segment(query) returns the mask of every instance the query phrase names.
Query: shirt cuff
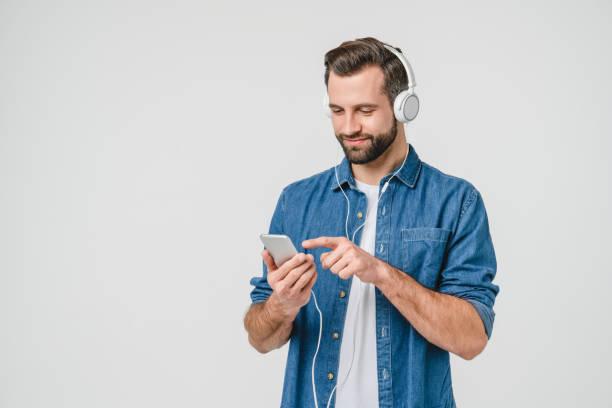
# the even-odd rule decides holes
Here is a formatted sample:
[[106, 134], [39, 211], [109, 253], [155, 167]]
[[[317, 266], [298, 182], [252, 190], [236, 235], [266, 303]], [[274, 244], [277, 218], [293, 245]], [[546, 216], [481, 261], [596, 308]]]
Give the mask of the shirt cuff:
[[490, 339], [492, 331], [495, 314], [492, 308], [478, 301], [471, 299], [463, 299], [471, 303], [480, 316], [483, 322], [487, 336]]

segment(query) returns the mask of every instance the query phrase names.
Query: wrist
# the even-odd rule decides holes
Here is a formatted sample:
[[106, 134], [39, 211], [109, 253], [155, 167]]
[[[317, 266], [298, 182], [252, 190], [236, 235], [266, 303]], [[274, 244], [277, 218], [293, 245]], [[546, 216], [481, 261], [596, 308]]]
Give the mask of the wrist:
[[379, 260], [377, 268], [377, 274], [378, 278], [375, 284], [383, 293], [388, 293], [388, 290], [397, 284], [396, 270], [391, 265]]
[[264, 306], [269, 320], [274, 323], [279, 325], [285, 323], [291, 323], [296, 318], [297, 312], [293, 313], [293, 311], [286, 310], [283, 306], [275, 292], [273, 292]]

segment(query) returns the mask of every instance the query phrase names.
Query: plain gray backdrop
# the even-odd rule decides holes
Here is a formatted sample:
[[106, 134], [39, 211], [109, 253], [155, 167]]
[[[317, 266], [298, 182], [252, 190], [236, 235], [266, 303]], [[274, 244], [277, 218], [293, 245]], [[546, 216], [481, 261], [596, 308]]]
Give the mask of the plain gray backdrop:
[[487, 349], [471, 362], [452, 356], [453, 387], [459, 407], [609, 407], [612, 399], [609, 368], [612, 363], [611, 214], [612, 55], [610, 51], [612, 4], [608, 1], [308, 2], [104, 1], [0, 1], [0, 407], [272, 407], [280, 404], [287, 346], [263, 356], [249, 346], [242, 319], [250, 303], [250, 278], [262, 273], [258, 233], [265, 232], [283, 186], [331, 167], [344, 157], [322, 110], [324, 53], [344, 41], [370, 35], [401, 48], [414, 67], [422, 106], [418, 119], [407, 127], [407, 138], [425, 162], [475, 184], [484, 198], [498, 261], [495, 327]]

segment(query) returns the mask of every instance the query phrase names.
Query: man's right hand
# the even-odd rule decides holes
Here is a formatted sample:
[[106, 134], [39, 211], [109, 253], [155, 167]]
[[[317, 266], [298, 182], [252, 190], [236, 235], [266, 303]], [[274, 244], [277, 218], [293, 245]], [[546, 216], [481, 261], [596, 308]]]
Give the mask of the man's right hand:
[[284, 319], [295, 319], [301, 307], [307, 304], [310, 298], [311, 290], [316, 281], [317, 275], [314, 257], [310, 254], [298, 253], [279, 267], [278, 268], [268, 250], [263, 250], [261, 254], [268, 269], [267, 279], [268, 283], [273, 290], [269, 300], [270, 306], [274, 312], [279, 314]]

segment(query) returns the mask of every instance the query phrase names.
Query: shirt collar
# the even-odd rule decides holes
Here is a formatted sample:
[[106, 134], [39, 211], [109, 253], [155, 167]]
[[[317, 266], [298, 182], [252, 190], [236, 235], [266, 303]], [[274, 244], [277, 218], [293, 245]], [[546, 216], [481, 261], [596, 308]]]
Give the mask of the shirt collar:
[[[402, 168], [394, 177], [399, 180], [411, 188], [414, 188], [420, 172], [421, 165], [421, 161], [413, 146], [408, 143], [409, 149], [408, 156]], [[355, 181], [353, 177], [350, 165], [346, 157], [345, 157], [340, 164], [336, 167], [338, 179], [333, 175], [330, 189], [335, 190], [339, 189], [339, 185], [344, 186], [347, 182], [352, 189], [357, 189]], [[401, 163], [391, 172], [381, 179], [381, 183], [385, 182], [401, 167]]]

